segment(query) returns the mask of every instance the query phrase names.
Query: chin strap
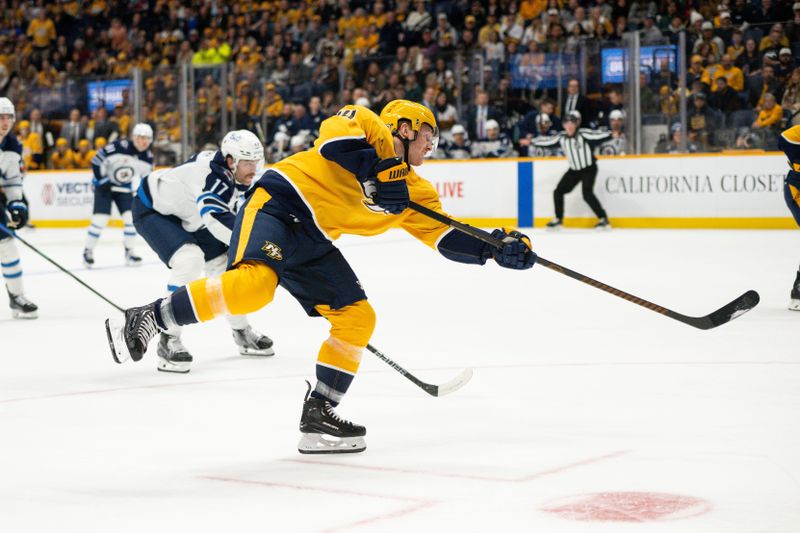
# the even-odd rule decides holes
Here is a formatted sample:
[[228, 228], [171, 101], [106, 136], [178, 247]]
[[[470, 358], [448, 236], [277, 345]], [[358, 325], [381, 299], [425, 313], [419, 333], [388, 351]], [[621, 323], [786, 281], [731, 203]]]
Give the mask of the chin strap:
[[415, 132], [415, 137], [412, 139], [405, 138], [396, 133], [395, 136], [400, 139], [403, 145], [404, 152], [403, 157], [403, 161], [410, 170], [410, 163], [408, 162], [409, 152], [409, 143], [415, 141], [418, 135], [418, 132]]

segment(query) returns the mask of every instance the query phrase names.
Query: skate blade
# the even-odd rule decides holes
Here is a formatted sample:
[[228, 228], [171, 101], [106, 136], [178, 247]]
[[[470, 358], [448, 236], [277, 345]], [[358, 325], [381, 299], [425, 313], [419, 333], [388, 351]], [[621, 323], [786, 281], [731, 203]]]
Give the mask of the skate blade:
[[274, 356], [275, 352], [273, 348], [258, 349], [256, 348], [239, 347], [239, 351], [240, 355], [245, 356], [254, 356], [258, 357], [267, 356]]
[[180, 373], [184, 374], [189, 372], [191, 368], [191, 362], [177, 362], [169, 361], [163, 358], [159, 357], [158, 363], [157, 370], [163, 372], [176, 373]]
[[800, 311], [800, 300], [792, 299], [788, 308], [789, 310], [796, 311]]
[[129, 267], [140, 267], [142, 263], [141, 261], [134, 261], [126, 260], [126, 266]]
[[121, 364], [131, 359], [131, 357], [126, 344], [123, 338], [122, 332], [122, 328], [117, 322], [106, 318], [105, 325], [109, 346], [111, 351], [112, 357], [116, 363]]
[[29, 312], [25, 312], [17, 310], [12, 310], [12, 317], [15, 319], [29, 320], [38, 318], [38, 312], [36, 311]]
[[363, 437], [347, 437], [339, 438], [319, 433], [303, 433], [300, 441], [298, 445], [298, 451], [302, 454], [330, 454], [353, 453], [363, 452], [366, 448], [366, 444]]

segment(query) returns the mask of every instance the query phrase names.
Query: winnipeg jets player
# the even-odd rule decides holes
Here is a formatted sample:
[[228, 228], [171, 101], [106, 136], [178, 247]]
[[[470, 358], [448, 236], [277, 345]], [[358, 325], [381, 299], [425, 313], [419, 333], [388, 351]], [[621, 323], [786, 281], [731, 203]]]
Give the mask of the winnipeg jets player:
[[22, 159], [22, 146], [12, 131], [16, 118], [14, 105], [8, 98], [2, 97], [0, 103], [0, 266], [9, 297], [9, 304], [14, 318], [37, 318], [38, 307], [23, 296], [22, 271], [19, 254], [11, 230], [25, 226], [28, 219], [27, 204], [23, 196], [22, 184], [24, 171]]
[[130, 140], [124, 139], [108, 144], [99, 151], [92, 160], [94, 195], [94, 204], [90, 227], [88, 231], [83, 257], [84, 264], [90, 269], [95, 263], [93, 252], [102, 232], [110, 219], [112, 200], [116, 205], [124, 223], [124, 241], [126, 265], [137, 266], [141, 263], [141, 258], [136, 255], [133, 248], [136, 235], [131, 217], [132, 186], [135, 178], [147, 175], [153, 168], [153, 155], [150, 149], [153, 139], [153, 131], [150, 125], [142, 122], [134, 126]]
[[[171, 270], [167, 288], [170, 293], [202, 275], [203, 269], [209, 278], [222, 275], [227, 265], [227, 253], [239, 203], [252, 182], [263, 158], [263, 146], [254, 134], [246, 130], [230, 131], [223, 139], [219, 150], [199, 152], [182, 164], [170, 169], [158, 170], [143, 178], [133, 201], [133, 223], [137, 231]], [[162, 371], [184, 373], [189, 371], [192, 358], [180, 340], [180, 326], [162, 332], [158, 346], [158, 369]], [[273, 356], [272, 340], [252, 329], [244, 315], [229, 316], [228, 320], [233, 330], [233, 337], [242, 355]]]

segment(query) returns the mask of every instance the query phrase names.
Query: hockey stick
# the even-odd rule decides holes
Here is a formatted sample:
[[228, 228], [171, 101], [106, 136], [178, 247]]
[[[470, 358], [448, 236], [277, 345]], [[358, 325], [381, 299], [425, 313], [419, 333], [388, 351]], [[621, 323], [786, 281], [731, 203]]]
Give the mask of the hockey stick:
[[451, 380], [441, 385], [436, 385], [423, 382], [373, 346], [369, 343], [366, 348], [377, 357], [386, 363], [417, 386], [432, 396], [439, 397], [453, 392], [461, 388], [472, 378], [473, 372], [471, 368], [464, 369], [461, 373]]
[[[86, 283], [78, 277], [42, 252], [37, 248], [18, 235], [17, 233], [8, 229], [4, 226], [0, 224], [0, 230], [6, 233], [13, 238], [18, 240], [33, 251], [52, 264], [86, 288], [105, 301], [118, 310], [124, 313], [124, 309], [114, 303]], [[10, 221], [11, 220], [10, 215], [6, 210], [6, 215]]]
[[[694, 317], [681, 314], [613, 287], [555, 263], [539, 256], [536, 263], [557, 272], [636, 304], [696, 328], [706, 330], [714, 328], [730, 321], [753, 309], [760, 301], [759, 294], [753, 290], [749, 290], [734, 300], [706, 316]], [[414, 202], [410, 202], [408, 207], [422, 214], [498, 248], [503, 248], [503, 242], [482, 230], [460, 222]]]

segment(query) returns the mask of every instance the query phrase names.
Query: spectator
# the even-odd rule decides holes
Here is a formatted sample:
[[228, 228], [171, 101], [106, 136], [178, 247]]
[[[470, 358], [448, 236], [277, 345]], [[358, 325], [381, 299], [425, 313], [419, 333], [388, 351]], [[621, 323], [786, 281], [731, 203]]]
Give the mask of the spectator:
[[755, 39], [749, 38], [745, 42], [745, 50], [738, 55], [736, 62], [736, 66], [740, 68], [745, 76], [754, 76], [759, 74], [762, 66], [762, 58], [756, 47]]
[[70, 111], [68, 121], [63, 124], [59, 136], [66, 139], [68, 143], [68, 148], [73, 151], [78, 149], [79, 140], [86, 138], [86, 127], [81, 121], [81, 114], [79, 109], [74, 108]]
[[495, 120], [491, 119], [486, 121], [484, 128], [486, 136], [477, 140], [473, 143], [472, 152], [473, 156], [485, 158], [499, 158], [514, 157], [518, 154], [513, 150], [513, 146], [510, 138], [505, 133], [500, 131], [499, 123]]
[[692, 105], [688, 111], [687, 119], [690, 130], [695, 133], [705, 149], [713, 145], [714, 135], [714, 131], [718, 126], [715, 113], [707, 105], [706, 94], [702, 92], [697, 92], [693, 98]]
[[703, 90], [706, 91], [710, 90], [711, 80], [710, 73], [703, 66], [703, 57], [696, 54], [691, 57], [691, 65], [687, 72], [686, 86], [690, 88], [695, 81], [700, 81], [703, 85]]
[[30, 128], [32, 133], [36, 133], [43, 141], [45, 152], [52, 148], [54, 144], [53, 135], [45, 125], [42, 120], [42, 114], [39, 108], [31, 108], [29, 119], [30, 123]]
[[[89, 136], [88, 130], [92, 131], [91, 137], [103, 137], [113, 143], [119, 136], [119, 132], [118, 125], [108, 119], [108, 112], [105, 106], [102, 105], [97, 108], [93, 114], [93, 119], [89, 124], [89, 128], [87, 128], [87, 136]], [[160, 118], [165, 118], [162, 113], [158, 113]], [[159, 104], [163, 104], [163, 102], [159, 102]]]
[[415, 10], [411, 13], [408, 16], [405, 23], [406, 29], [413, 34], [419, 36], [424, 29], [429, 29], [432, 22], [431, 14], [427, 11], [424, 0], [415, 0], [414, 4]]
[[308, 102], [308, 109], [307, 118], [311, 133], [314, 138], [319, 137], [319, 128], [322, 121], [329, 117], [329, 116], [322, 112], [322, 103], [319, 96], [312, 96]]
[[456, 109], [449, 101], [447, 94], [443, 91], [436, 96], [436, 102], [432, 109], [434, 112], [439, 128], [444, 131], [449, 129], [454, 126], [458, 119], [458, 114]]
[[56, 140], [55, 145], [56, 149], [51, 157], [52, 168], [58, 170], [64, 170], [77, 168], [75, 158], [74, 152], [69, 148], [67, 139], [60, 137]]
[[780, 105], [778, 105], [775, 96], [771, 93], [766, 93], [764, 96], [764, 101], [760, 111], [756, 119], [752, 125], [753, 129], [774, 129], [779, 126], [783, 115], [783, 111]]
[[468, 108], [467, 115], [468, 132], [471, 139], [481, 139], [487, 136], [485, 129], [486, 122], [490, 120], [497, 121], [500, 117], [499, 111], [493, 107], [489, 105], [489, 94], [485, 90], [477, 89], [475, 97], [475, 103]]
[[42, 139], [39, 135], [30, 131], [30, 122], [27, 120], [22, 120], [17, 124], [18, 132], [18, 139], [22, 145], [22, 159], [26, 170], [36, 170], [44, 168], [44, 159]]
[[644, 20], [643, 26], [640, 31], [642, 32], [642, 42], [647, 43], [655, 43], [660, 41], [663, 37], [661, 30], [655, 25], [655, 16], [652, 14], [648, 14]]
[[448, 159], [468, 159], [471, 157], [472, 149], [472, 144], [468, 137], [467, 133], [464, 127], [459, 124], [455, 124], [450, 130], [453, 140], [445, 143], [444, 150], [445, 154]]
[[39, 7], [34, 18], [30, 23], [25, 34], [31, 38], [33, 48], [36, 53], [44, 57], [48, 55], [51, 44], [57, 37], [55, 26], [53, 20], [49, 18], [46, 7]]
[[581, 115], [582, 119], [586, 124], [590, 123], [593, 119], [590, 112], [588, 99], [580, 93], [580, 84], [579, 80], [573, 78], [568, 81], [567, 89], [567, 93], [561, 108], [561, 117], [565, 117], [570, 111], [578, 111]]
[[[680, 122], [677, 122], [671, 125], [671, 137], [669, 142], [665, 146], [656, 149], [656, 152], [673, 154], [677, 153], [681, 153], [682, 131]], [[687, 139], [687, 144], [686, 149], [687, 153], [694, 153], [698, 151], [697, 145]]]
[[740, 92], [744, 90], [744, 76], [742, 71], [738, 67], [734, 66], [730, 56], [728, 54], [724, 54], [721, 58], [720, 63], [713, 73], [712, 80], [713, 85], [711, 89], [714, 93], [717, 89], [716, 80], [721, 77], [727, 78], [727, 86], [736, 92]]
[[77, 152], [73, 152], [74, 154], [75, 168], [80, 169], [91, 169], [91, 160], [96, 154], [96, 150], [90, 149], [90, 142], [86, 139], [81, 139], [79, 142], [79, 147]]
[[[730, 56], [732, 60], [736, 63], [740, 55], [745, 51], [744, 34], [740, 28], [735, 28], [732, 33], [730, 40], [727, 40], [728, 45], [725, 52]], [[730, 18], [725, 19], [730, 21]]]
[[704, 21], [701, 26], [701, 34], [699, 39], [694, 44], [692, 53], [696, 54], [700, 53], [702, 46], [707, 44], [709, 47], [709, 51], [714, 57], [714, 62], [716, 62], [725, 51], [725, 46], [721, 38], [714, 35], [714, 24], [710, 21]]
[[727, 78], [722, 76], [716, 78], [715, 83], [715, 89], [708, 99], [708, 105], [712, 108], [722, 113], [726, 120], [730, 118], [732, 113], [739, 110], [741, 106], [740, 100], [738, 94], [733, 88], [729, 86]]
[[775, 77], [773, 66], [767, 65], [762, 67], [760, 76], [755, 78], [752, 84], [749, 98], [751, 105], [759, 110], [764, 102], [764, 96], [768, 93], [782, 97], [782, 92], [780, 80]]
[[782, 48], [779, 53], [779, 63], [773, 67], [777, 78], [784, 84], [787, 82], [792, 73], [795, 68], [792, 52], [789, 48]]
[[771, 26], [769, 34], [763, 37], [759, 45], [759, 52], [764, 53], [770, 51], [778, 52], [782, 48], [788, 47], [790, 44], [787, 37], [783, 33], [783, 28], [782, 24], [778, 23]]
[[789, 113], [789, 118], [787, 127], [800, 124], [800, 67], [794, 69], [784, 91], [781, 106], [785, 112]]

